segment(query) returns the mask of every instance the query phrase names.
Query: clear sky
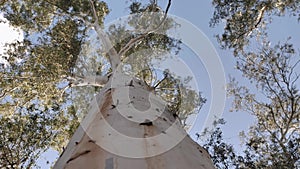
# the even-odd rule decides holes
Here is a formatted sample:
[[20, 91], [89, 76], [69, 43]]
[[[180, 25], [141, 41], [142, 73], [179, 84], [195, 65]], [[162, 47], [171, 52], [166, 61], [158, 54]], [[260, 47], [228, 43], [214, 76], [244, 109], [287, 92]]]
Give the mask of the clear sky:
[[[201, 30], [210, 40], [215, 47], [223, 64], [225, 70], [225, 74], [227, 79], [229, 74], [242, 81], [240, 73], [233, 69], [235, 62], [231, 52], [220, 49], [213, 35], [220, 33], [223, 29], [222, 24], [216, 28], [209, 28], [209, 21], [213, 13], [213, 8], [210, 1], [206, 0], [173, 0], [169, 13], [185, 19], [189, 21]], [[243, 112], [229, 112], [229, 108], [231, 104], [231, 99], [226, 99], [226, 106], [224, 110], [223, 117], [228, 123], [223, 128], [226, 141], [235, 144], [236, 148], [239, 148], [239, 132], [243, 130], [247, 130], [253, 121], [253, 118], [249, 115]], [[291, 18], [285, 17], [283, 18], [275, 18], [270, 26], [270, 37], [276, 44], [278, 40], [284, 41], [288, 36], [292, 36], [292, 41], [297, 49], [300, 47], [300, 33], [299, 25], [295, 17]], [[200, 82], [199, 89], [208, 100], [200, 112], [201, 115], [199, 117], [191, 131], [191, 136], [194, 137], [195, 133], [200, 131], [203, 124], [203, 118], [205, 118], [205, 112], [208, 112], [210, 104], [210, 86], [207, 72], [203, 66], [204, 65], [199, 65], [199, 72], [196, 73], [196, 77]], [[108, 0], [106, 1], [111, 11], [104, 22], [108, 23], [127, 14], [128, 9], [125, 8], [129, 5], [124, 1]], [[41, 160], [44, 167], [48, 168], [44, 162], [48, 160], [51, 161], [58, 156], [56, 153], [52, 152], [45, 154]], [[0, 24], [1, 39], [4, 40], [3, 35], [8, 35], [8, 37], [13, 37], [17, 34], [10, 35], [6, 33], [12, 30], [8, 30]], [[192, 54], [191, 50], [185, 52]]]

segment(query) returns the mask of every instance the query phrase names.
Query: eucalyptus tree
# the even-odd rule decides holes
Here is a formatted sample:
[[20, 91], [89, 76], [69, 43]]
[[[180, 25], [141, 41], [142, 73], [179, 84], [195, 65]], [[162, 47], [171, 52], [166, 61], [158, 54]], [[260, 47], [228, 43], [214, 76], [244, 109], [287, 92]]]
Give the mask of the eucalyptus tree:
[[[152, 43], [155, 50], [137, 49], [130, 51], [142, 39], [146, 38], [147, 44], [147, 36], [154, 34], [161, 29], [165, 30], [168, 26], [167, 13], [171, 4], [170, 0], [164, 13], [157, 16], [156, 7], [154, 8], [156, 2], [145, 8], [142, 12], [132, 16], [134, 27], [140, 33], [135, 37], [131, 37], [128, 42], [117, 51], [106, 34], [105, 34], [100, 26], [97, 18], [95, 5], [90, 1], [91, 6], [95, 19], [92, 25], [103, 43], [105, 53], [107, 53], [111, 71], [108, 75], [97, 77], [104, 86], [93, 101], [87, 115], [84, 119], [79, 127], [74, 134], [67, 147], [55, 165], [54, 168], [143, 168], [214, 168], [212, 164], [209, 156], [204, 149], [194, 143], [191, 138], [187, 136], [185, 131], [180, 126], [180, 110], [176, 106], [182, 103], [182, 99], [187, 99], [183, 96], [195, 96], [194, 92], [185, 92], [182, 97], [181, 92], [178, 88], [178, 79], [174, 79], [167, 70], [164, 71], [162, 79], [157, 82], [157, 77], [149, 75], [153, 72], [151, 69], [151, 60], [148, 55], [161, 56], [161, 43]], [[165, 89], [164, 83], [166, 87], [176, 89], [171, 91], [164, 90], [162, 97], [169, 102], [168, 98], [173, 97], [172, 101], [167, 104], [157, 96], [157, 89]], [[205, 100], [200, 100], [189, 105], [198, 105]], [[175, 95], [180, 95], [178, 101], [172, 102]], [[128, 69], [132, 71], [134, 76], [129, 76]], [[141, 47], [137, 46], [137, 48], [144, 48], [144, 42], [141, 42]], [[126, 55], [127, 52], [134, 52], [131, 56]], [[182, 153], [190, 155], [182, 157]], [[151, 14], [147, 13], [150, 6]], [[183, 112], [185, 116], [190, 114]], [[172, 161], [177, 157], [178, 161]], [[132, 26], [130, 20], [128, 25]], [[159, 40], [165, 40], [164, 37]], [[132, 5], [139, 5], [135, 3]]]
[[297, 55], [291, 44], [285, 43], [276, 45], [274, 47], [266, 46], [262, 49], [260, 53], [249, 52], [246, 59], [238, 64], [238, 69], [242, 71], [245, 77], [253, 81], [259, 93], [255, 93], [245, 86], [238, 85], [237, 81], [232, 79], [228, 93], [234, 97], [234, 109], [244, 111], [254, 115], [256, 120], [256, 124], [250, 128], [248, 136], [245, 136], [247, 147], [246, 152], [250, 153], [254, 164], [253, 167], [265, 167], [296, 168], [300, 166], [300, 147], [299, 143], [300, 135], [300, 106], [300, 94], [297, 84], [299, 84], [299, 67], [296, 67], [300, 61], [298, 53]]
[[[210, 24], [214, 26], [220, 23], [224, 22], [225, 25], [224, 32], [216, 36], [220, 44], [224, 49], [231, 49], [236, 59], [236, 67], [248, 81], [244, 84], [240, 84], [238, 79], [232, 78], [228, 86], [228, 95], [233, 97], [232, 110], [250, 113], [255, 118], [255, 124], [251, 126], [248, 132], [241, 132], [245, 149], [243, 154], [238, 156], [231, 146], [223, 141], [219, 130], [217, 130], [211, 139], [207, 144], [210, 152], [214, 155], [213, 159], [217, 166], [232, 168], [298, 168], [300, 165], [300, 148], [299, 144], [300, 134], [299, 118], [300, 112], [299, 106], [300, 102], [299, 83], [299, 54], [295, 49], [293, 45], [289, 43], [289, 39], [285, 42], [274, 43], [269, 40], [268, 27], [276, 15], [280, 17], [289, 15], [299, 20], [300, 6], [299, 1], [233, 1], [229, 0], [221, 1], [217, 0], [212, 2], [216, 8]], [[219, 149], [215, 146], [222, 143]], [[211, 140], [217, 140], [216, 144]], [[224, 163], [224, 159], [229, 161]], [[225, 150], [228, 150], [225, 156]]]
[[[0, 86], [1, 136], [4, 140], [1, 144], [1, 167], [9, 167], [13, 168], [34, 166], [36, 160], [41, 153], [51, 147], [61, 152], [89, 110], [87, 106], [96, 94], [104, 90], [103, 86], [116, 77], [114, 72], [120, 67], [130, 67], [130, 70], [143, 87], [165, 100], [168, 109], [174, 117], [179, 117], [183, 124], [187, 117], [202, 105], [205, 101], [198, 92], [188, 87], [188, 83], [182, 83], [179, 77], [167, 70], [157, 72], [151, 63], [151, 59], [163, 60], [165, 53], [177, 53], [180, 49], [180, 40], [170, 38], [164, 34], [169, 29], [176, 26], [171, 19], [167, 18], [167, 13], [170, 6], [170, 1], [164, 14], [155, 0], [145, 4], [132, 2], [129, 8], [131, 14], [138, 13], [124, 22], [128, 25], [112, 24], [105, 33], [103, 28], [104, 18], [109, 12], [108, 4], [102, 1], [83, 0], [79, 1], [57, 0], [53, 1], [45, 0], [34, 1], [26, 0], [19, 1], [5, 0], [0, 3], [1, 12], [11, 25], [19, 28], [23, 31], [24, 39], [11, 44], [7, 44], [7, 52], [0, 57], [5, 60], [0, 69], [1, 82]], [[144, 53], [137, 52], [150, 50], [150, 54], [146, 58]], [[184, 111], [178, 110], [181, 104], [188, 108]], [[128, 26], [137, 31], [127, 30]], [[131, 62], [132, 56], [136, 57]], [[123, 75], [125, 80], [127, 75]], [[209, 164], [209, 160], [205, 162]]]

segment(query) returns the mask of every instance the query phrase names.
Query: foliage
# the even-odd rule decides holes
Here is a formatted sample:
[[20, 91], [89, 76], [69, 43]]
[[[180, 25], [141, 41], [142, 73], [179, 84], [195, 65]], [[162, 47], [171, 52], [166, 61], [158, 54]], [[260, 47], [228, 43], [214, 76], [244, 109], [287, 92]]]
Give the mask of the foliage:
[[[45, 145], [50, 144], [50, 140], [52, 140], [55, 136], [55, 130], [52, 129], [52, 123], [45, 115], [41, 113], [41, 110], [36, 110], [32, 113], [28, 114], [23, 111], [29, 111], [26, 109], [20, 109], [17, 113], [16, 111], [14, 116], [5, 116], [1, 118], [1, 129], [0, 158], [0, 168], [28, 168], [34, 166], [35, 160], [38, 156], [38, 155], [44, 151]], [[49, 128], [52, 132], [48, 132]], [[26, 113], [28, 115], [22, 115]], [[42, 111], [47, 111], [46, 109]]]
[[[230, 169], [234, 168], [239, 169], [252, 169], [256, 168], [261, 169], [275, 169], [280, 168], [284, 169], [295, 168], [299, 168], [299, 162], [291, 161], [287, 161], [287, 157], [285, 157], [283, 153], [278, 149], [279, 145], [273, 143], [272, 149], [265, 150], [265, 147], [260, 146], [267, 142], [265, 142], [259, 138], [252, 137], [246, 141], [246, 145], [243, 145], [243, 150], [238, 152], [234, 148], [234, 146], [224, 141], [224, 137], [220, 126], [225, 124], [224, 120], [220, 119], [216, 124], [217, 126], [211, 134], [210, 138], [203, 143], [203, 147], [209, 152], [214, 163], [217, 169]], [[298, 142], [296, 143], [288, 143], [292, 145], [286, 146], [289, 148], [293, 146], [293, 152], [295, 152], [295, 148], [293, 144], [299, 144]], [[267, 150], [271, 151], [266, 154], [272, 154], [271, 159], [269, 156], [265, 156], [262, 152], [266, 153]]]
[[213, 3], [215, 10], [212, 18], [210, 24], [211, 26], [215, 26], [221, 22], [225, 22], [225, 26], [224, 31], [221, 35], [217, 35], [218, 40], [223, 48], [227, 48], [234, 49], [234, 55], [238, 55], [242, 50], [243, 52], [245, 46], [249, 45], [251, 37], [267, 36], [266, 28], [271, 21], [274, 16], [283, 16], [287, 14], [294, 16], [298, 16], [298, 22], [300, 19], [300, 2], [297, 0], [291, 0], [287, 1], [281, 0], [260, 0], [256, 1], [250, 0], [241, 0], [237, 1], [233, 0], [214, 0]]
[[[216, 127], [215, 129], [211, 134], [210, 138], [209, 138], [205, 141], [203, 146], [209, 153], [213, 162], [214, 163], [216, 168], [228, 169], [229, 168], [238, 168], [239, 164], [237, 160], [237, 159], [241, 159], [243, 157], [238, 157], [235, 152], [233, 146], [227, 143], [223, 140], [223, 135], [220, 126], [225, 124], [225, 122], [223, 119], [219, 119], [216, 123]], [[201, 134], [206, 134], [205, 132]]]

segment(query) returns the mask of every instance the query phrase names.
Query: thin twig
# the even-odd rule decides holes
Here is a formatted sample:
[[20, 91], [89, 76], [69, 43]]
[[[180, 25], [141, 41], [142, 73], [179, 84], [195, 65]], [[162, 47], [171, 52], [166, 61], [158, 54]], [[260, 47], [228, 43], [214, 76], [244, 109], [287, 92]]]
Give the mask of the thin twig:
[[239, 34], [237, 38], [236, 39], [236, 40], [241, 38], [243, 38], [241, 37], [246, 35], [246, 37], [250, 35], [253, 30], [257, 29], [263, 18], [264, 13], [266, 9], [265, 10], [266, 6], [264, 6], [260, 11], [256, 20], [256, 21], [255, 25], [251, 26], [248, 31], [244, 31], [243, 33]]

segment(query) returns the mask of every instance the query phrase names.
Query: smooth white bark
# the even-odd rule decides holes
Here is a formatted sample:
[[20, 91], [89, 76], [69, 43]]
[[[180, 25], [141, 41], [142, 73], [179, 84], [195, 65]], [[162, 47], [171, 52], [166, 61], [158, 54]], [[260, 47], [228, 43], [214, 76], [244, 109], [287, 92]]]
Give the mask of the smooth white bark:
[[[175, 145], [166, 151], [154, 156], [152, 154], [161, 149], [165, 149], [167, 144], [173, 144], [170, 142], [177, 139], [167, 130], [172, 124], [183, 133], [185, 132], [181, 127], [177, 119], [172, 116], [172, 112], [165, 111], [159, 115], [157, 110], [164, 110], [162, 106], [164, 105], [159, 98], [153, 100], [154, 108], [151, 109], [151, 105], [145, 100], [148, 92], [144, 86], [137, 80], [130, 83], [131, 81], [122, 79], [120, 84], [116, 85], [108, 84], [102, 88], [101, 92], [93, 102], [90, 111], [81, 124], [70, 141], [65, 151], [55, 164], [54, 169], [80, 169], [84, 168], [115, 169], [181, 169], [185, 168], [192, 169], [213, 169], [214, 167], [208, 153], [187, 135]], [[124, 118], [124, 113], [132, 119], [136, 118], [129, 112], [124, 111], [129, 103], [125, 98], [117, 98], [117, 103], [113, 101], [113, 95], [126, 89], [130, 90], [132, 102], [135, 108], [141, 110], [147, 110], [147, 119], [157, 118], [149, 126]], [[129, 136], [128, 140], [119, 139], [102, 125], [104, 120], [113, 128], [119, 132]], [[134, 140], [129, 138], [148, 138], [154, 138], [151, 142], [145, 139], [144, 143], [132, 146], [131, 142]], [[161, 143], [161, 140], [154, 140], [155, 136], [162, 133], [171, 141]], [[133, 153], [140, 153], [150, 157], [132, 158], [125, 156], [121, 156], [127, 153], [130, 155]], [[146, 121], [146, 119], [138, 119], [142, 117], [141, 115], [137, 120], [142, 121]], [[112, 147], [113, 152], [107, 150]], [[110, 144], [111, 147], [105, 147]], [[113, 86], [118, 88], [110, 88]]]
[[108, 77], [106, 76], [84, 76], [86, 77], [81, 78], [74, 82], [72, 86], [101, 86], [105, 85], [108, 81]]

